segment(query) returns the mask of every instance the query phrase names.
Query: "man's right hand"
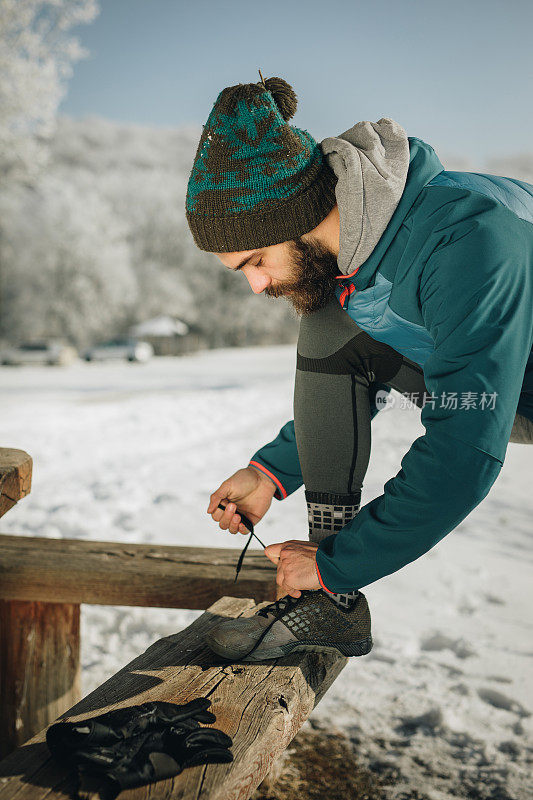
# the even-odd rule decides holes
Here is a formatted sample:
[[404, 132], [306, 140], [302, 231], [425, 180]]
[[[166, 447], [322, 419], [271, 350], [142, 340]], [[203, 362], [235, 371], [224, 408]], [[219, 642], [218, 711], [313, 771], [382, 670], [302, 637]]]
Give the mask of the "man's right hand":
[[[217, 490], [211, 494], [207, 513], [210, 513], [214, 521], [219, 523], [219, 528], [235, 533], [249, 534], [249, 530], [242, 524], [240, 515], [235, 512], [237, 507], [255, 524], [260, 521], [270, 506], [276, 489], [275, 483], [254, 467], [250, 466], [239, 470], [221, 484]], [[219, 502], [227, 508], [223, 510], [218, 508]]]

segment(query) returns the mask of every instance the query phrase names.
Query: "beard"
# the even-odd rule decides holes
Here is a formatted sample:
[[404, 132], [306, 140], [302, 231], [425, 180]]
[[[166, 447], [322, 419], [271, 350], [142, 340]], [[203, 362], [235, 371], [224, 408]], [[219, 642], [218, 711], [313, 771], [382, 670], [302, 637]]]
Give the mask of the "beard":
[[334, 254], [317, 241], [312, 239], [305, 242], [301, 238], [288, 242], [293, 279], [274, 287], [267, 287], [264, 291], [265, 295], [272, 298], [285, 297], [293, 306], [297, 314], [301, 316], [306, 316], [326, 306], [334, 294], [336, 285], [335, 276], [339, 274], [337, 260]]

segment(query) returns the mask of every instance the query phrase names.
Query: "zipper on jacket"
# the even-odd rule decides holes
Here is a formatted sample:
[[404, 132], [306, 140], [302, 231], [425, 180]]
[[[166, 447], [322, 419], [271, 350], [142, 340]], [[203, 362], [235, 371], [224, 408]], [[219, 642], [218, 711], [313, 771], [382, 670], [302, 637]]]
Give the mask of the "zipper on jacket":
[[349, 302], [349, 299], [352, 293], [355, 292], [355, 287], [352, 282], [349, 287], [345, 287], [339, 298], [340, 304], [345, 311]]

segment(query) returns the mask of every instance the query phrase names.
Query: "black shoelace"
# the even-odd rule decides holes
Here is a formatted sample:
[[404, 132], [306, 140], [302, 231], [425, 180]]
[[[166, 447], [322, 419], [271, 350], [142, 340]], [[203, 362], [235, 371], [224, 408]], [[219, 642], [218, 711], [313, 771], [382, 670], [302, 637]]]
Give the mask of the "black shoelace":
[[[270, 614], [274, 616], [271, 624], [266, 627], [259, 638], [252, 647], [242, 658], [247, 658], [258, 648], [276, 620], [280, 618], [285, 612], [289, 608], [301, 598], [297, 598], [287, 595], [269, 604], [257, 612], [260, 615], [266, 617]], [[264, 544], [254, 532], [254, 526], [250, 519], [240, 511], [238, 511], [242, 522], [245, 526], [250, 531], [250, 535], [239, 557], [236, 568], [236, 573], [234, 582], [236, 582], [243, 563], [244, 558], [249, 545], [254, 536], [264, 549]], [[219, 503], [218, 508], [224, 510], [225, 506]], [[304, 589], [302, 596], [307, 593]]]
[[[254, 526], [250, 519], [239, 510], [239, 515], [240, 515], [242, 524], [250, 531], [250, 535], [239, 557], [236, 567], [236, 572], [234, 582], [236, 582], [240, 573], [246, 552], [251, 542], [252, 538], [256, 538], [260, 545], [264, 548], [266, 547], [264, 544], [254, 532]], [[219, 503], [218, 508], [225, 511], [225, 506]]]
[[289, 595], [282, 597], [259, 610], [256, 614], [266, 617], [269, 615], [274, 615], [278, 620], [289, 609], [296, 603], [300, 601], [305, 595], [309, 593], [308, 590], [302, 590], [300, 598], [296, 598]]

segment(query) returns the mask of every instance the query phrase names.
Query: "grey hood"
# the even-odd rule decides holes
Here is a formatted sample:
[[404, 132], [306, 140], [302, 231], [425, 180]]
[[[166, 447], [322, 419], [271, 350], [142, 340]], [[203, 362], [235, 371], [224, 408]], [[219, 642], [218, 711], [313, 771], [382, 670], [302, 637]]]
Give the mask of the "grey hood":
[[338, 265], [340, 272], [346, 275], [353, 273], [370, 255], [386, 228], [401, 198], [405, 185], [410, 159], [409, 143], [406, 131], [391, 118], [381, 118], [377, 123], [362, 121], [337, 137], [328, 137], [321, 142], [321, 148], [338, 179], [335, 191], [340, 217], [340, 246]]

